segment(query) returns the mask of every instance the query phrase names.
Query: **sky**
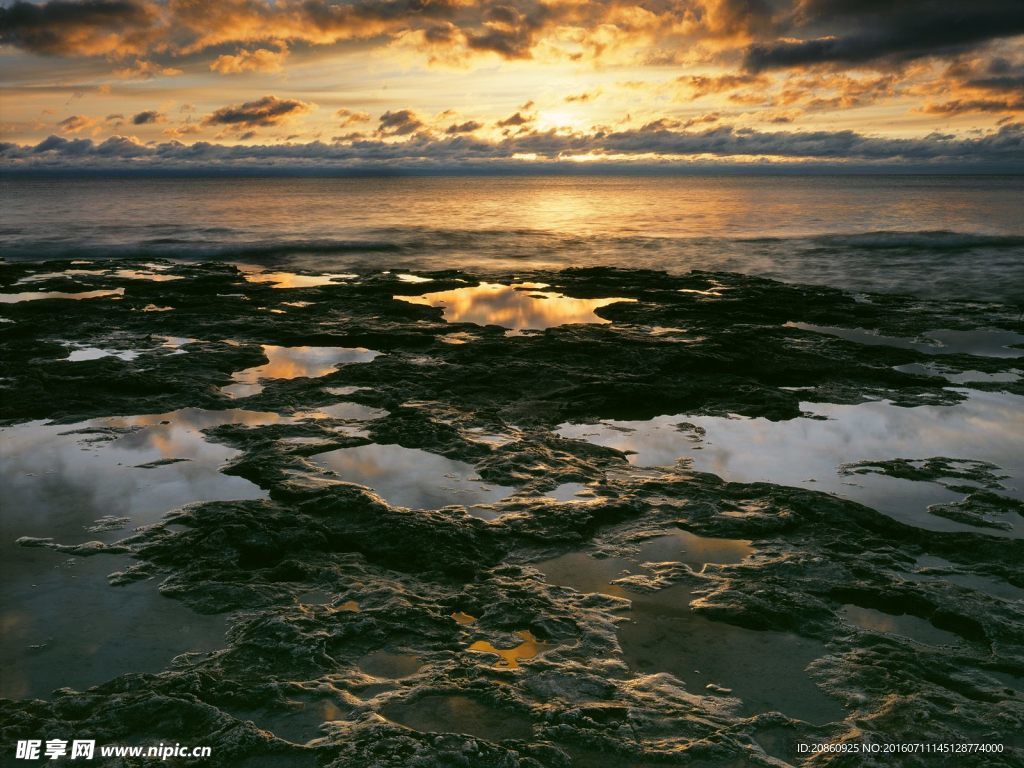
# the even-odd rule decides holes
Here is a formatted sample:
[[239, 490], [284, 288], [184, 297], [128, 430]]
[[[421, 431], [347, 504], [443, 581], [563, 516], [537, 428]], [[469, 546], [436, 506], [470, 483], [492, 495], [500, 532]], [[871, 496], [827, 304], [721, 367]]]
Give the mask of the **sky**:
[[712, 167], [797, 169], [815, 166], [1024, 171], [1024, 0], [990, 0], [429, 0], [52, 0], [44, 2], [0, 1], [0, 169], [139, 169], [480, 170], [527, 171], [557, 168], [636, 168], [682, 170]]

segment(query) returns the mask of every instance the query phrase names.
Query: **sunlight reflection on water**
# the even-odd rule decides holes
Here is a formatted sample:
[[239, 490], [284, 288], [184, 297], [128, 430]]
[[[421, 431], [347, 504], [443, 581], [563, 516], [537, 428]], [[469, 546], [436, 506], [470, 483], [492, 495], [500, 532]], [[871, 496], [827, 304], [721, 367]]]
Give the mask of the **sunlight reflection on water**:
[[606, 324], [611, 322], [595, 314], [594, 310], [615, 303], [636, 301], [628, 298], [581, 299], [568, 297], [558, 293], [537, 290], [537, 284], [519, 284], [505, 285], [484, 282], [475, 286], [425, 294], [421, 296], [395, 296], [394, 298], [411, 303], [442, 308], [445, 321], [452, 323], [471, 323], [479, 325], [496, 325], [515, 330], [540, 330], [567, 324], [580, 323]]

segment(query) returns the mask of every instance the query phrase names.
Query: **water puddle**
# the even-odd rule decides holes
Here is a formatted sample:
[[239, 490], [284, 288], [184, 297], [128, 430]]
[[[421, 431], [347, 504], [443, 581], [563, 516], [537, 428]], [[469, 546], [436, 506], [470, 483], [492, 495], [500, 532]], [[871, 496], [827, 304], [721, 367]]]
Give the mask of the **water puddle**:
[[893, 370], [916, 375], [921, 375], [945, 378], [949, 382], [957, 384], [986, 383], [1013, 383], [1020, 380], [1021, 374], [1018, 370], [992, 373], [971, 370], [954, 373], [935, 366], [918, 364], [895, 366]]
[[420, 296], [394, 296], [395, 299], [415, 304], [442, 308], [444, 319], [450, 323], [472, 323], [478, 325], [495, 325], [515, 330], [540, 330], [567, 324], [582, 323], [606, 324], [611, 322], [595, 314], [594, 310], [614, 303], [636, 301], [622, 298], [584, 299], [571, 298], [558, 293], [537, 291], [541, 284], [518, 284], [506, 285], [491, 283], [482, 283], [476, 286], [424, 294]]
[[573, 552], [551, 559], [532, 564], [535, 568], [541, 572], [549, 583], [571, 588], [582, 593], [598, 593], [631, 599], [633, 594], [610, 582], [639, 569], [636, 563], [624, 558], [611, 557], [599, 558], [584, 552]]
[[[962, 390], [967, 399], [953, 406], [898, 407], [886, 401], [849, 405], [801, 402], [802, 409], [815, 417], [776, 421], [760, 418], [731, 418], [679, 415], [663, 416], [647, 421], [606, 421], [595, 424], [562, 424], [556, 431], [563, 436], [633, 452], [628, 459], [637, 466], [670, 466], [683, 457], [692, 461], [694, 469], [737, 482], [767, 482], [829, 492], [873, 507], [907, 523], [934, 530], [955, 531], [977, 530], [972, 526], [929, 513], [928, 506], [959, 500], [964, 496], [937, 484], [875, 474], [847, 476], [839, 474], [840, 465], [898, 457], [921, 458], [942, 456], [987, 461], [1001, 467], [1007, 475], [1005, 495], [1018, 499], [1024, 498], [1024, 397], [1005, 393]], [[1012, 530], [984, 529], [997, 535], [1024, 536], [1024, 523], [1019, 516], [1005, 515]]]
[[922, 555], [915, 560], [915, 571], [906, 574], [913, 581], [944, 581], [1006, 600], [1024, 600], [1024, 589], [1004, 581], [975, 574], [959, 572], [957, 564], [934, 555]]
[[80, 300], [124, 295], [124, 288], [75, 292], [43, 291], [0, 294], [0, 304], [7, 303], [15, 303], [38, 300], [55, 299]]
[[1024, 357], [1024, 349], [1015, 349], [1010, 346], [1024, 343], [1024, 335], [1010, 331], [994, 329], [977, 329], [966, 331], [940, 329], [926, 332], [923, 336], [930, 341], [919, 341], [909, 338], [886, 336], [866, 329], [825, 326], [799, 322], [787, 322], [785, 326], [837, 337], [856, 343], [873, 346], [886, 346], [913, 350], [926, 354], [938, 355], [959, 354], [1003, 358]]
[[473, 334], [465, 332], [457, 332], [443, 335], [437, 338], [440, 342], [452, 345], [461, 345], [475, 341], [477, 339]]
[[731, 564], [740, 562], [753, 553], [751, 542], [746, 540], [714, 538], [700, 536], [687, 531], [680, 531], [649, 540], [640, 547], [637, 559], [642, 562], [682, 562], [698, 573], [708, 564]]
[[908, 614], [891, 614], [876, 609], [847, 604], [840, 611], [841, 616], [850, 623], [864, 630], [881, 633], [900, 635], [928, 645], [961, 645], [962, 641], [958, 635], [938, 628], [925, 619]]
[[338, 281], [346, 281], [354, 279], [359, 275], [344, 273], [312, 274], [303, 274], [291, 272], [274, 272], [262, 271], [258, 268], [239, 265], [247, 282], [254, 283], [270, 283], [272, 288], [285, 289], [318, 287], [338, 284]]
[[508, 496], [514, 489], [483, 483], [477, 476], [473, 465], [417, 449], [410, 449], [395, 445], [372, 444], [351, 448], [345, 448], [314, 455], [311, 460], [336, 474], [340, 479], [369, 487], [392, 505], [420, 509], [436, 509], [450, 505], [470, 506], [492, 503]]
[[297, 744], [303, 744], [320, 735], [320, 727], [326, 722], [348, 719], [351, 709], [345, 703], [329, 695], [294, 695], [286, 702], [290, 709], [285, 711], [265, 709], [244, 710], [226, 709], [230, 714], [240, 720], [247, 720], [285, 740]]
[[0, 471], [0, 482], [6, 493], [3, 524], [17, 532], [14, 537], [28, 535], [80, 540], [83, 528], [102, 516], [130, 517], [136, 525], [157, 521], [162, 513], [193, 501], [263, 498], [263, 491], [245, 479], [222, 474], [218, 469], [239, 452], [206, 440], [200, 430], [228, 423], [263, 425], [283, 420], [278, 414], [238, 410], [216, 411], [185, 409], [171, 413], [95, 419], [73, 424], [26, 423], [0, 429], [4, 458]]
[[500, 658], [494, 665], [499, 668], [510, 669], [519, 669], [519, 660], [526, 660], [531, 659], [551, 648], [551, 644], [540, 641], [527, 629], [514, 633], [523, 641], [518, 645], [512, 648], [497, 648], [489, 642], [482, 640], [473, 643], [469, 646], [468, 651], [493, 655]]
[[631, 591], [610, 582], [623, 576], [647, 571], [640, 562], [681, 562], [698, 571], [710, 563], [721, 564], [740, 562], [753, 552], [749, 541], [703, 537], [682, 530], [646, 541], [634, 558], [616, 557], [598, 558], [582, 551], [533, 564], [550, 583], [571, 587], [581, 592], [606, 594], [631, 600], [628, 621], [619, 626], [619, 638], [625, 660], [633, 670], [646, 673], [668, 672], [684, 682], [691, 692], [702, 694], [708, 691], [740, 697], [745, 713], [779, 710], [788, 715], [816, 723], [840, 719], [845, 715], [839, 704], [819, 690], [804, 670], [808, 664], [826, 653], [824, 644], [788, 633], [750, 630], [708, 619], [690, 610], [691, 586], [673, 585], [653, 592]]
[[554, 489], [543, 493], [543, 497], [563, 502], [570, 502], [574, 501], [579, 502], [592, 500], [594, 497], [592, 490], [586, 484], [580, 483], [565, 483], [558, 486]]
[[377, 678], [400, 679], [415, 674], [423, 665], [419, 658], [411, 654], [394, 653], [381, 650], [364, 655], [358, 662], [358, 666], [366, 673]]
[[73, 278], [77, 276], [100, 276], [106, 274], [106, 271], [101, 269], [69, 269], [61, 272], [54, 272], [36, 273], [22, 277], [15, 281], [13, 285], [20, 285], [38, 282], [42, 282], [53, 279], [68, 278]]
[[691, 595], [689, 586], [677, 585], [652, 593], [630, 594], [633, 603], [629, 621], [620, 626], [619, 638], [625, 660], [631, 668], [644, 673], [667, 672], [684, 682], [688, 690], [698, 694], [708, 691], [739, 697], [743, 710], [747, 714], [776, 711], [817, 725], [845, 718], [844, 708], [818, 688], [805, 671], [811, 662], [825, 655], [826, 649], [822, 643], [785, 632], [752, 630], [710, 620], [692, 612], [689, 607]]
[[388, 720], [411, 729], [427, 733], [461, 733], [494, 742], [510, 739], [529, 739], [532, 734], [532, 723], [526, 715], [461, 694], [434, 694], [421, 697], [411, 702], [398, 702], [385, 705], [381, 712]]
[[105, 576], [132, 563], [127, 557], [68, 558], [49, 551], [14, 547], [5, 534], [3, 545], [3, 596], [0, 600], [0, 627], [4, 633], [0, 649], [0, 698], [47, 698], [56, 688], [69, 687], [82, 690], [125, 673], [155, 673], [165, 669], [173, 657], [186, 652], [207, 652], [225, 645], [226, 617], [195, 614], [179, 602], [159, 595], [157, 581], [138, 582], [121, 587], [110, 587]]
[[[267, 424], [281, 419], [277, 414], [187, 409], [164, 414], [96, 419], [74, 424], [25, 423], [0, 429], [0, 485], [4, 490], [4, 513], [0, 520], [0, 582], [0, 626], [6, 627], [0, 661], [4, 690], [19, 696], [44, 696], [57, 685], [90, 686], [126, 671], [157, 671], [164, 668], [171, 657], [187, 650], [207, 650], [223, 643], [224, 619], [196, 615], [177, 602], [160, 596], [154, 581], [113, 588], [107, 585], [106, 574], [131, 565], [127, 557], [70, 558], [50, 550], [17, 546], [13, 542], [21, 536], [51, 538], [62, 543], [109, 542], [127, 535], [125, 529], [158, 521], [166, 512], [195, 501], [265, 498], [265, 492], [245, 479], [222, 474], [218, 469], [238, 452], [205, 439], [199, 430], [226, 423]], [[26, 655], [27, 646], [41, 646]]]
[[141, 280], [145, 280], [153, 282], [165, 282], [185, 279], [181, 276], [164, 274], [158, 271], [131, 269], [120, 269], [113, 272], [112, 276], [125, 279]]
[[142, 351], [130, 350], [105, 349], [96, 347], [79, 347], [72, 345], [78, 347], [71, 350], [66, 360], [72, 362], [90, 361], [107, 357], [113, 357], [123, 361], [130, 361], [135, 359], [141, 355]]
[[268, 362], [262, 365], [236, 372], [233, 377], [236, 383], [223, 387], [221, 391], [233, 398], [247, 397], [261, 392], [264, 386], [258, 382], [262, 379], [292, 379], [305, 377], [316, 378], [330, 373], [342, 364], [369, 362], [382, 353], [362, 348], [328, 347], [285, 347], [270, 345], [261, 345]]
[[497, 448], [513, 442], [517, 439], [517, 435], [490, 432], [482, 428], [470, 428], [465, 430], [465, 435], [468, 440], [493, 447]]
[[187, 352], [180, 347], [195, 343], [199, 340], [188, 337], [164, 336], [157, 336], [163, 340], [162, 348], [174, 350], [173, 354], [186, 354]]
[[313, 411], [296, 414], [297, 418], [323, 419], [328, 418], [334, 419], [368, 421], [383, 417], [389, 413], [385, 410], [348, 401], [320, 407]]

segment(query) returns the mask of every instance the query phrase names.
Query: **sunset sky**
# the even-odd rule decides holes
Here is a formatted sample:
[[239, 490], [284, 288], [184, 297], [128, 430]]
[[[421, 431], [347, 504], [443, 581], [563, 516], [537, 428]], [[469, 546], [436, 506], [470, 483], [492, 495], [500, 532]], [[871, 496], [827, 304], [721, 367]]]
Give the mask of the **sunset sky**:
[[41, 3], [5, 2], [0, 8], [0, 155], [3, 168], [104, 168], [523, 169], [604, 164], [620, 167], [829, 164], [1022, 170], [1024, 163], [1024, 3], [1019, 0], [623, 0], [521, 2], [454, 0], [216, 0], [56, 0]]

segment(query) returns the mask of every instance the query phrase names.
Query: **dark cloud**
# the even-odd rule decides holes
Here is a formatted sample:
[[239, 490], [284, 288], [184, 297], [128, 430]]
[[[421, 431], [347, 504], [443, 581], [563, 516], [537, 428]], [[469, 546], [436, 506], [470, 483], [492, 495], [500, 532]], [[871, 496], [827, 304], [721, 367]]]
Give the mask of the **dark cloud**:
[[531, 122], [533, 118], [530, 116], [524, 116], [521, 111], [516, 113], [507, 118], [497, 122], [497, 127], [507, 127], [520, 126]]
[[397, 111], [388, 111], [380, 116], [379, 121], [378, 133], [390, 136], [401, 136], [410, 134], [422, 128], [424, 124], [413, 111], [406, 109]]
[[208, 125], [224, 125], [245, 128], [274, 125], [284, 120], [304, 113], [313, 109], [313, 105], [294, 99], [280, 99], [271, 95], [258, 100], [221, 108], [204, 118], [204, 123]]
[[70, 133], [74, 133], [86, 130], [95, 127], [96, 121], [84, 115], [71, 115], [61, 120], [56, 124], [62, 132]]
[[699, 75], [685, 75], [677, 78], [676, 82], [687, 87], [690, 95], [695, 99], [709, 94], [714, 94], [732, 91], [744, 87], [752, 85], [765, 86], [768, 81], [767, 77], [745, 73], [731, 73], [717, 76]]
[[0, 9], [0, 43], [14, 46], [36, 53], [50, 55], [121, 55], [139, 53], [153, 41], [158, 26], [158, 14], [152, 6], [130, 0], [83, 0], [79, 2], [57, 0], [45, 3], [16, 2]]
[[0, 154], [9, 167], [115, 167], [119, 160], [132, 160], [132, 167], [186, 168], [190, 167], [339, 168], [477, 167], [511, 162], [516, 155], [531, 153], [552, 162], [583, 152], [645, 157], [656, 154], [685, 168], [698, 156], [738, 159], [765, 156], [789, 158], [794, 161], [897, 164], [901, 167], [939, 163], [967, 163], [1024, 168], [1024, 123], [1005, 124], [998, 130], [978, 138], [962, 139], [937, 134], [912, 140], [871, 137], [853, 131], [763, 132], [725, 126], [702, 131], [680, 131], [655, 127], [610, 133], [566, 135], [553, 132], [529, 132], [492, 143], [464, 135], [433, 139], [422, 132], [398, 142], [381, 139], [356, 139], [347, 144], [314, 142], [305, 144], [228, 145], [203, 142], [187, 145], [176, 141], [150, 145], [125, 137], [112, 137], [98, 144], [88, 139], [68, 139], [54, 135], [34, 146], [5, 145]]
[[335, 116], [340, 120], [340, 127], [344, 128], [355, 124], [370, 121], [370, 116], [368, 113], [355, 111], [343, 108], [336, 111]]
[[[537, 36], [546, 28], [571, 14], [569, 6], [555, 2], [550, 4], [538, 3], [529, 3], [482, 5], [478, 24], [469, 26], [465, 33], [466, 45], [473, 50], [492, 52], [508, 59], [530, 58]], [[596, 10], [606, 5], [602, 3], [594, 3], [592, 8]]]
[[857, 64], [880, 61], [899, 62], [930, 55], [955, 54], [994, 40], [1024, 33], [1024, 3], [1020, 0], [653, 0], [595, 0], [586, 4], [568, 0], [475, 0], [219, 0], [215, 3], [198, 0], [55, 0], [39, 3], [19, 1], [0, 9], [0, 42], [41, 54], [103, 56], [132, 64], [120, 71], [146, 76], [181, 72], [148, 59], [210, 51], [217, 55], [208, 66], [219, 72], [275, 71], [282, 67], [290, 44], [330, 45], [357, 41], [385, 44], [399, 38], [412, 40], [433, 55], [446, 49], [455, 59], [470, 52], [493, 53], [507, 59], [529, 59], [543, 39], [570, 54], [558, 41], [558, 31], [573, 31], [575, 56], [599, 57], [620, 43], [648, 46], [648, 59], [704, 38], [720, 48], [735, 40], [753, 41], [744, 51], [745, 68], [751, 72], [824, 63]]
[[951, 67], [950, 74], [956, 76], [961, 76], [965, 87], [989, 91], [1020, 93], [1024, 92], [1024, 63], [1013, 62], [1003, 57], [996, 57], [986, 62], [981, 68], [962, 71], [957, 67]]
[[950, 115], [983, 112], [1012, 113], [1024, 111], [1024, 97], [1007, 98], [956, 99], [940, 103], [931, 103], [924, 106], [921, 111], [927, 114], [937, 114]]
[[995, 39], [1024, 34], [1024, 2], [1018, 0], [907, 0], [804, 0], [796, 5], [787, 28], [778, 28], [779, 39], [754, 43], [745, 50], [744, 67], [751, 72], [829, 63], [853, 65], [884, 61], [897, 63], [934, 55], [951, 55], [968, 50]]
[[446, 128], [445, 133], [451, 135], [456, 134], [471, 133], [483, 127], [483, 124], [476, 121], [468, 121], [463, 123], [450, 125]]
[[161, 122], [165, 119], [164, 115], [154, 110], [149, 110], [147, 111], [139, 112], [132, 117], [132, 123], [135, 125], [140, 125], [151, 124]]

